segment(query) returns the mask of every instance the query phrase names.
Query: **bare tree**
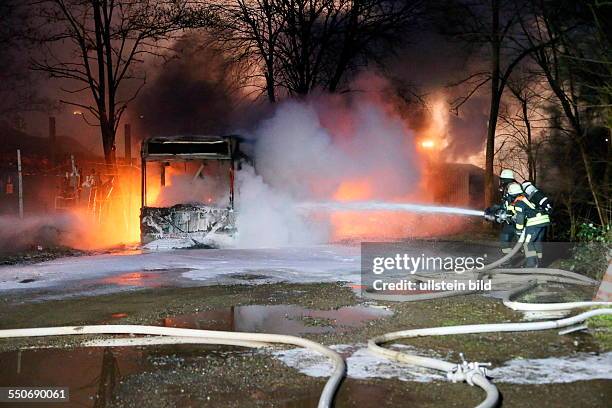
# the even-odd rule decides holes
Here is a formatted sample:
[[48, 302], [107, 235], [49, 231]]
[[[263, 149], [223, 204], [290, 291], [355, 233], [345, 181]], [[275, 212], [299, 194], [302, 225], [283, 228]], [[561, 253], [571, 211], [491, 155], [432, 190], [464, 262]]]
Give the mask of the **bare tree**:
[[285, 23], [283, 27], [281, 40], [279, 44], [279, 70], [282, 77], [282, 85], [290, 94], [305, 95], [316, 87], [321, 85], [327, 81], [325, 68], [330, 62], [328, 52], [332, 42], [338, 40], [339, 27], [346, 14], [348, 2], [344, 0], [337, 1], [331, 0], [279, 0], [277, 4], [278, 14], [282, 16]]
[[408, 29], [415, 25], [417, 19], [421, 14], [423, 2], [406, 0], [398, 1], [364, 0], [281, 0], [281, 13], [287, 21], [287, 25], [283, 32], [282, 50], [283, 60], [289, 62], [282, 68], [285, 78], [285, 86], [291, 93], [306, 94], [317, 88], [326, 89], [332, 92], [338, 91], [349, 73], [372, 61], [376, 61], [401, 39], [405, 40]]
[[37, 16], [33, 20], [36, 25], [35, 40], [41, 44], [45, 54], [33, 62], [33, 69], [46, 73], [52, 78], [62, 79], [69, 86], [61, 88], [68, 97], [60, 102], [82, 109], [96, 120], [91, 122], [100, 128], [106, 164], [115, 164], [115, 136], [123, 114], [146, 82], [146, 73], [138, 68], [148, 56], [157, 56], [167, 37], [182, 27], [189, 14], [188, 1], [120, 0], [41, 0], [31, 3], [31, 12]]
[[[212, 45], [226, 53], [234, 62], [249, 64], [253, 67], [248, 75], [245, 83], [258, 88], [263, 77], [263, 88], [270, 102], [275, 102], [277, 98], [276, 92], [277, 78], [276, 72], [277, 62], [277, 50], [280, 34], [286, 22], [277, 12], [276, 0], [231, 0], [225, 3], [215, 4], [210, 7], [218, 18], [214, 26], [215, 32], [212, 36]], [[209, 6], [205, 4], [201, 6], [205, 8]]]
[[[543, 78], [553, 93], [571, 131], [565, 132], [578, 149], [581, 161], [584, 167], [587, 181], [601, 225], [608, 225], [610, 221], [609, 216], [610, 206], [609, 187], [606, 182], [610, 167], [609, 154], [603, 165], [603, 178], [597, 176], [588, 144], [589, 130], [596, 124], [605, 125], [605, 119], [601, 114], [600, 106], [593, 106], [592, 86], [605, 83], [610, 79], [591, 75], [586, 79], [581, 73], [584, 64], [593, 55], [589, 55], [595, 48], [591, 46], [583, 47], [581, 38], [594, 36], [592, 24], [582, 16], [576, 16], [577, 12], [575, 3], [568, 3], [561, 7], [553, 2], [533, 0], [521, 15], [520, 23], [527, 47], [531, 49], [536, 48], [535, 52], [530, 53], [533, 60], [537, 65]], [[596, 92], [596, 101], [602, 93]], [[580, 65], [574, 62], [580, 60]]]
[[212, 7], [219, 18], [217, 44], [237, 60], [249, 60], [254, 68], [249, 85], [259, 86], [267, 95], [269, 101], [275, 102], [280, 91], [292, 95], [305, 95], [316, 89], [326, 89], [332, 92], [337, 92], [350, 72], [372, 60], [400, 39], [410, 22], [414, 21], [421, 10], [422, 0], [400, 0], [396, 1], [368, 0], [232, 0]]
[[[456, 111], [484, 86], [489, 85], [490, 98], [485, 155], [485, 201], [487, 205], [491, 204], [495, 195], [494, 174], [495, 139], [502, 100], [509, 79], [515, 69], [532, 53], [548, 44], [535, 44], [525, 48], [519, 35], [520, 28], [518, 24], [520, 11], [524, 2], [500, 0], [480, 0], [472, 2], [456, 2], [454, 10], [458, 12], [452, 25], [459, 28], [448, 30], [447, 34], [453, 35], [459, 38], [464, 42], [474, 46], [485, 55], [479, 56], [485, 60], [488, 66], [451, 85], [456, 86], [460, 85], [468, 87], [467, 94], [453, 101], [452, 107]], [[456, 20], [461, 17], [461, 21]]]
[[495, 154], [497, 163], [499, 163], [501, 168], [513, 168], [521, 174], [524, 179], [528, 179], [536, 183], [538, 174], [540, 150], [545, 140], [542, 133], [549, 130], [549, 118], [546, 114], [546, 107], [548, 103], [547, 92], [537, 80], [538, 78], [530, 73], [527, 68], [516, 71], [508, 81], [507, 86], [513, 98], [506, 101], [504, 108], [500, 112], [500, 123], [496, 132], [497, 142], [501, 142]]

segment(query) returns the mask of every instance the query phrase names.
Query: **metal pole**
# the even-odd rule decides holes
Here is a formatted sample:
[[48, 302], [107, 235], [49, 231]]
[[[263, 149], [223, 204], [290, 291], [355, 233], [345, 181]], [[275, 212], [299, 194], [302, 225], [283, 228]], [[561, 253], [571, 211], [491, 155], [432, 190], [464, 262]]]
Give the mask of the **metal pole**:
[[20, 149], [17, 149], [17, 156], [18, 178], [18, 185], [19, 207], [19, 217], [23, 219], [23, 190], [22, 173], [21, 154]]
[[56, 139], [56, 118], [54, 117], [49, 117], [49, 135], [50, 149], [51, 163], [55, 163], [57, 158]]
[[145, 159], [141, 157], [141, 208], [143, 208], [147, 205], [146, 198], [146, 187], [147, 167], [147, 163]]
[[130, 124], [125, 124], [124, 127], [124, 151], [125, 159], [127, 164], [130, 165], [132, 164], [131, 141], [131, 128]]

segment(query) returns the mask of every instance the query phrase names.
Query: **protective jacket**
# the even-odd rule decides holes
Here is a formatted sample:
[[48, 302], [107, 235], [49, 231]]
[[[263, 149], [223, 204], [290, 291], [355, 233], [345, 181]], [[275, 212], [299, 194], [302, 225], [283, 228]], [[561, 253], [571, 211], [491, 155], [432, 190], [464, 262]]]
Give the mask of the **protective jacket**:
[[540, 209], [534, 204], [524, 195], [518, 195], [509, 206], [514, 214], [514, 218], [517, 236], [521, 234], [525, 227], [546, 227], [550, 225], [550, 219], [549, 215]]
[[511, 224], [513, 218], [515, 214], [514, 209], [511, 204], [511, 199], [507, 192], [507, 188], [504, 188], [502, 194], [502, 199], [500, 204], [496, 204], [484, 210], [487, 219], [491, 220], [501, 224]]

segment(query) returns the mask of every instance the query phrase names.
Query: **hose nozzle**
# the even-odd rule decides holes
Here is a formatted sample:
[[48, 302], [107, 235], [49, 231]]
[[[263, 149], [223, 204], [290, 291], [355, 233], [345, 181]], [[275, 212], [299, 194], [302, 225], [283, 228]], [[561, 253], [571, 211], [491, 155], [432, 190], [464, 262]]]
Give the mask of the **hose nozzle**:
[[474, 385], [473, 378], [476, 375], [480, 375], [484, 377], [488, 377], [488, 371], [485, 367], [491, 367], [492, 363], [469, 362], [465, 359], [463, 353], [459, 354], [462, 362], [456, 366], [454, 370], [447, 373], [447, 378], [453, 383], [461, 381], [465, 381], [472, 386]]

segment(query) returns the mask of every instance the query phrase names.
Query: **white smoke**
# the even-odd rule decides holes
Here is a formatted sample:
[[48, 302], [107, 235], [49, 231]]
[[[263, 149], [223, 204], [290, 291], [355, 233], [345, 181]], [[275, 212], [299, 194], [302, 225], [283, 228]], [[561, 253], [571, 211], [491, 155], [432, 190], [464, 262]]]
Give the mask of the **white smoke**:
[[256, 175], [252, 167], [246, 166], [237, 175], [237, 188], [240, 193], [237, 202], [237, 215], [236, 224], [238, 232], [237, 245], [241, 247], [276, 247], [290, 245], [307, 245], [326, 241], [327, 233], [325, 226], [319, 223], [315, 223], [305, 214], [299, 212], [296, 206], [296, 202], [289, 194], [276, 190], [265, 183], [260, 175]]
[[168, 178], [169, 185], [165, 186], [157, 197], [155, 203], [156, 206], [167, 207], [183, 203], [202, 203], [216, 205], [222, 207], [229, 205], [229, 188], [226, 173], [222, 173], [225, 178], [204, 176], [205, 177], [196, 177], [192, 174], [171, 174]]
[[98, 226], [95, 220], [87, 217], [78, 217], [76, 213], [59, 213], [52, 215], [28, 215], [22, 219], [16, 216], [8, 215], [0, 215], [0, 253], [11, 253], [28, 250], [34, 250], [40, 247], [44, 249], [62, 246], [84, 249], [85, 237], [90, 235], [91, 230], [95, 230]]
[[[374, 180], [374, 196], [379, 199], [390, 199], [404, 196], [413, 190], [420, 177], [419, 164], [412, 132], [398, 116], [392, 115], [380, 106], [367, 101], [339, 106], [330, 101], [318, 100], [309, 102], [290, 101], [279, 106], [273, 117], [263, 122], [256, 131], [257, 141], [255, 156], [257, 170], [270, 185], [299, 197], [329, 197], [343, 181], [358, 179]], [[320, 121], [323, 115], [330, 124], [325, 128]]]
[[0, 254], [21, 251], [31, 249], [35, 249], [40, 246], [44, 248], [68, 244], [66, 241], [66, 236], [81, 230], [78, 222], [75, 218], [68, 214], [58, 214], [53, 216], [37, 215], [29, 215], [21, 220], [18, 216], [4, 215], [0, 215]]
[[[237, 221], [238, 245], [249, 247], [296, 245], [327, 242], [330, 238], [328, 218], [305, 213], [295, 205], [302, 201], [332, 199], [342, 182], [365, 179], [372, 189], [370, 198], [382, 200], [402, 199], [413, 194], [420, 178], [420, 167], [412, 133], [398, 116], [391, 114], [379, 105], [365, 101], [347, 105], [338, 105], [333, 100], [319, 100], [307, 102], [290, 101], [280, 104], [273, 116], [260, 124], [256, 130], [255, 162], [258, 176], [250, 167], [238, 173]], [[328, 124], [322, 125], [322, 116]]]

